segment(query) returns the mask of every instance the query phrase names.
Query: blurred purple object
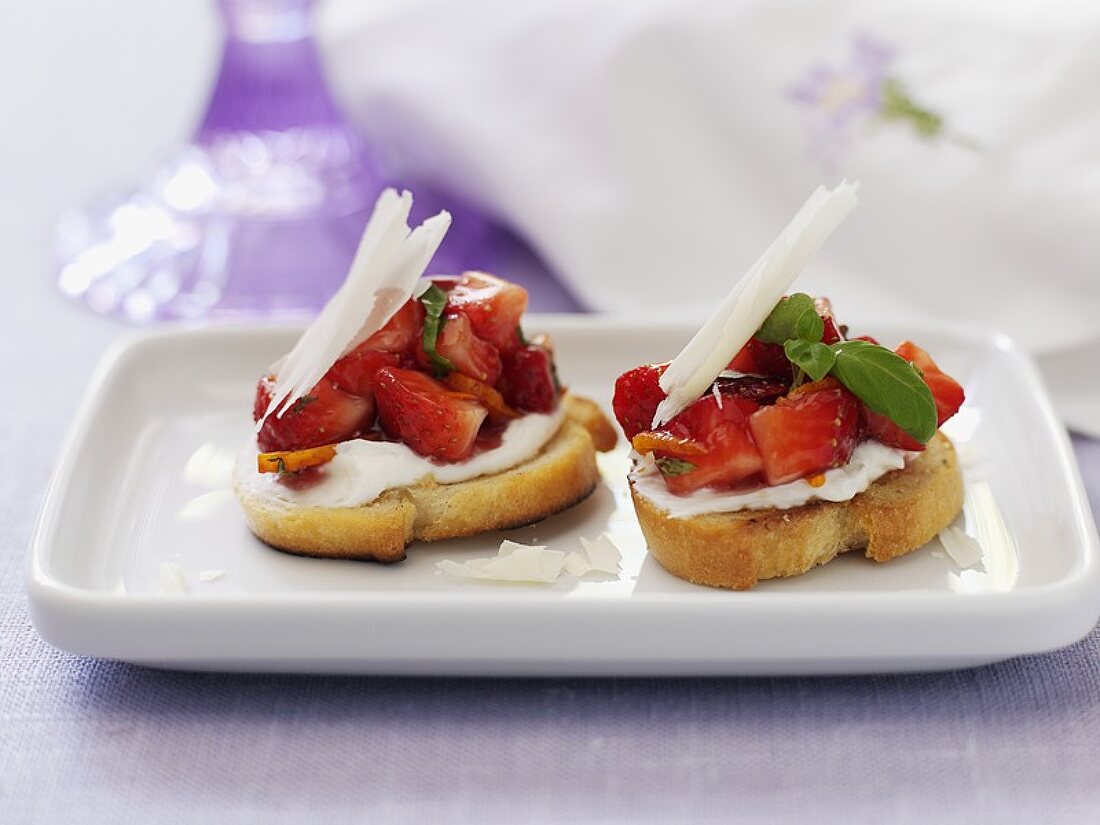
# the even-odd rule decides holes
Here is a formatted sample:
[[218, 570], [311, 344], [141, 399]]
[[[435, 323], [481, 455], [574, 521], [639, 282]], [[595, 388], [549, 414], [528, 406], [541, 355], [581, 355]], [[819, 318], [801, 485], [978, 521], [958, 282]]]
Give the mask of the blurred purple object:
[[[385, 184], [410, 187], [418, 198], [414, 216], [418, 220], [445, 206], [455, 215], [454, 223], [431, 268], [441, 272], [497, 267], [502, 261], [520, 262], [529, 275], [518, 280], [540, 280], [546, 271], [532, 254], [508, 232], [473, 209], [410, 182], [383, 180], [368, 151], [329, 95], [312, 36], [312, 0], [218, 0], [227, 28], [220, 72], [204, 118], [192, 143], [179, 150], [139, 191], [62, 216], [56, 234], [60, 289], [98, 312], [118, 314], [138, 323], [164, 319], [291, 317], [314, 313], [340, 285], [376, 196]], [[571, 308], [572, 301], [550, 278], [544, 308]]]

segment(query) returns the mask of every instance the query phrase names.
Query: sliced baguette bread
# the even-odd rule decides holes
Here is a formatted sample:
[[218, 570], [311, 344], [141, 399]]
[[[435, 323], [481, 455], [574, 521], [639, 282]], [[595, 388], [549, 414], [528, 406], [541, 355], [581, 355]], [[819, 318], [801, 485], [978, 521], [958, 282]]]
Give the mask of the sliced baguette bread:
[[359, 507], [306, 507], [258, 494], [235, 483], [235, 490], [252, 532], [267, 544], [288, 552], [306, 556], [398, 562], [406, 558], [405, 548], [415, 540], [434, 541], [519, 526], [541, 520], [586, 498], [595, 488], [598, 477], [594, 451], [612, 449], [618, 436], [598, 405], [582, 397], [567, 395], [563, 400], [566, 414], [561, 427], [534, 457], [508, 471], [445, 485], [429, 480], [405, 487], [387, 490], [373, 502]]
[[828, 562], [846, 550], [863, 549], [868, 558], [883, 563], [925, 545], [955, 518], [963, 504], [963, 487], [954, 449], [943, 433], [937, 433], [926, 449], [905, 468], [885, 475], [849, 502], [817, 502], [794, 508], [705, 514], [687, 518], [674, 518], [632, 488], [632, 495], [637, 515], [651, 552], [670, 573], [694, 583], [739, 590], [751, 588], [760, 580], [797, 575]]

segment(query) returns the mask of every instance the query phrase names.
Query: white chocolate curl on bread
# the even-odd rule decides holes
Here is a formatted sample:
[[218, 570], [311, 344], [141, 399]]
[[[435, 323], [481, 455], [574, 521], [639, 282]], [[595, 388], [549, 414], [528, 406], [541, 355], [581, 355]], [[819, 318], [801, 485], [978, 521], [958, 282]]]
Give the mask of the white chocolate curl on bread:
[[378, 198], [344, 282], [288, 354], [272, 368], [277, 377], [270, 403], [257, 427], [276, 410], [281, 415], [312, 389], [338, 359], [352, 350], [384, 325], [409, 298], [450, 226], [452, 216], [444, 210], [410, 231], [408, 220], [413, 200], [408, 190], [398, 194], [388, 187]]
[[856, 205], [858, 184], [845, 181], [832, 190], [819, 186], [786, 227], [746, 274], [737, 282], [720, 307], [670, 364], [660, 379], [660, 386], [668, 395], [657, 408], [652, 426], [656, 428], [673, 417], [703, 395], [730, 361], [759, 328], [811, 258]]

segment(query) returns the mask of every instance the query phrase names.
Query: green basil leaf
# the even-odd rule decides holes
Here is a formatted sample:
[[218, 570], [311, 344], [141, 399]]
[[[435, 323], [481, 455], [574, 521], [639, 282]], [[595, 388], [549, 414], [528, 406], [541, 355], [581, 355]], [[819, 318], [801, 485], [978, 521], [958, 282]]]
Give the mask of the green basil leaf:
[[437, 338], [445, 322], [443, 315], [447, 302], [447, 294], [434, 283], [419, 297], [421, 302], [425, 309], [425, 315], [423, 337], [423, 344], [425, 352], [436, 373], [445, 375], [455, 369], [454, 364], [448, 359], [440, 355], [436, 349]]
[[836, 359], [836, 353], [827, 345], [819, 342], [813, 343], [803, 340], [788, 340], [784, 345], [784, 350], [789, 360], [803, 371], [814, 381], [824, 378], [832, 368]]
[[904, 359], [885, 347], [862, 341], [841, 341], [830, 346], [835, 354], [835, 362], [830, 373], [873, 411], [885, 416], [918, 441], [926, 444], [937, 430], [937, 411], [931, 391], [913, 366]]
[[766, 319], [754, 337], [766, 343], [783, 344], [789, 340], [802, 340], [814, 343], [821, 341], [824, 331], [823, 321], [818, 314], [812, 297], [804, 293], [796, 293], [788, 297], [781, 299]]
[[677, 476], [689, 473], [696, 469], [696, 465], [690, 462], [681, 459], [670, 457], [663, 457], [655, 459], [658, 468], [664, 476]]

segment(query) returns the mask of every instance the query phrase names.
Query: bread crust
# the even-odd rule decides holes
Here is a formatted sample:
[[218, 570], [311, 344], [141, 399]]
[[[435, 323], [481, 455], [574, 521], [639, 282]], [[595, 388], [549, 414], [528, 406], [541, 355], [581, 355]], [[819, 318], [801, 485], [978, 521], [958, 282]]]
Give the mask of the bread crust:
[[794, 508], [714, 513], [676, 519], [631, 488], [635, 508], [651, 554], [672, 574], [694, 583], [738, 590], [751, 589], [759, 580], [798, 575], [827, 562], [846, 550], [863, 549], [868, 558], [883, 563], [925, 545], [955, 518], [963, 504], [963, 484], [952, 444], [941, 432], [906, 468], [886, 474], [849, 502], [816, 502]]
[[563, 400], [565, 416], [561, 427], [534, 457], [510, 470], [450, 484], [440, 484], [432, 480], [383, 492], [375, 501], [359, 507], [307, 507], [257, 494], [235, 483], [234, 487], [251, 531], [268, 545], [293, 554], [317, 557], [399, 562], [406, 557], [406, 547], [415, 540], [434, 541], [519, 526], [538, 521], [580, 502], [594, 490], [599, 476], [595, 460], [594, 437], [604, 450], [614, 447], [614, 432], [599, 406], [585, 398], [568, 395]]

